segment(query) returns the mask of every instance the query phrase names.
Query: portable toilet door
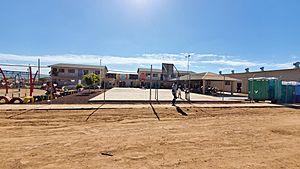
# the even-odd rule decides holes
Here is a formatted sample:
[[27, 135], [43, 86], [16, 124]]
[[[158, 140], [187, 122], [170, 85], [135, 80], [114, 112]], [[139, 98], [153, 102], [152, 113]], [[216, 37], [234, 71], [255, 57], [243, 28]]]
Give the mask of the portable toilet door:
[[297, 84], [295, 88], [295, 91], [296, 103], [300, 103], [300, 84]]
[[296, 85], [291, 82], [283, 82], [282, 85], [281, 90], [282, 88], [281, 93], [282, 91], [281, 101], [284, 103], [295, 103], [296, 101], [296, 93], [295, 95], [296, 91]]

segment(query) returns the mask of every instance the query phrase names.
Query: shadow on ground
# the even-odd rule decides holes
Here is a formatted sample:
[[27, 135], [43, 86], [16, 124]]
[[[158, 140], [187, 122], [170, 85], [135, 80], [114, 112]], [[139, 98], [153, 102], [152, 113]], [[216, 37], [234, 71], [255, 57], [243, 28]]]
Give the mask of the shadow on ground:
[[188, 114], [183, 111], [179, 106], [174, 106], [176, 107], [176, 111], [182, 115], [184, 116], [188, 116]]
[[151, 102], [150, 105], [152, 109], [154, 114], [157, 118], [159, 121], [160, 119], [160, 118], [157, 113], [152, 104]]

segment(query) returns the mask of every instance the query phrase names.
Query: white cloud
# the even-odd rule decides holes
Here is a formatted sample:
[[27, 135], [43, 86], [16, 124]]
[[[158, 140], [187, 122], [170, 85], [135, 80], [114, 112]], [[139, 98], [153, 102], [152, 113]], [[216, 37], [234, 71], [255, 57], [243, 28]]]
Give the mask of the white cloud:
[[291, 59], [298, 59], [298, 56], [294, 55], [290, 56], [293, 58]]
[[[276, 64], [264, 63], [260, 63], [254, 62], [247, 60], [242, 60], [235, 56], [213, 54], [211, 53], [206, 54], [192, 53], [185, 52], [185, 53], [174, 54], [170, 53], [157, 53], [143, 54], [132, 56], [120, 56], [98, 55], [77, 55], [73, 54], [53, 55], [42, 55], [38, 56], [30, 55], [0, 54], [1, 63], [18, 64], [26, 65], [29, 64], [37, 65], [37, 59], [40, 58], [42, 65], [49, 65], [59, 63], [87, 64], [94, 65], [98, 65], [101, 57], [103, 65], [108, 65], [108, 68], [113, 67], [120, 69], [124, 66], [130, 67], [130, 69], [134, 67], [149, 67], [151, 64], [157, 67], [162, 63], [171, 63], [175, 64], [177, 68], [185, 70], [187, 67], [187, 60], [186, 56], [191, 54], [190, 61], [190, 67], [196, 69], [200, 69], [204, 71], [203, 69], [212, 66], [220, 66], [219, 70], [227, 68], [234, 69], [249, 67], [263, 66], [268, 67], [272, 69], [279, 68], [289, 68], [293, 67], [291, 63]], [[13, 70], [17, 70], [20, 68], [14, 67]]]
[[222, 60], [212, 60], [204, 61], [200, 61], [201, 63], [212, 64], [226, 65], [231, 66], [244, 66], [249, 67], [256, 66], [260, 65], [260, 64], [253, 62], [242, 60], [224, 60], [220, 59]]
[[219, 71], [231, 71], [235, 69], [231, 67], [227, 67], [225, 68], [220, 68]]
[[174, 63], [175, 64], [179, 65], [183, 65], [182, 60], [178, 59], [178, 55], [161, 55], [147, 54], [139, 56], [132, 56], [126, 57], [120, 56], [86, 55], [74, 55], [70, 54], [62, 55], [46, 55], [38, 56], [24, 55], [4, 54], [0, 54], [0, 59], [2, 62], [9, 63], [21, 63], [19, 62], [26, 63], [36, 63], [38, 58], [40, 58], [42, 63], [49, 65], [49, 64], [62, 63], [67, 63], [90, 64], [99, 64], [99, 60], [101, 57], [103, 65], [104, 64], [117, 64], [115, 65], [122, 64], [160, 64], [164, 62]]
[[287, 63], [275, 64], [271, 64], [272, 67], [282, 68], [283, 69], [292, 68], [293, 67], [293, 63], [291, 62]]

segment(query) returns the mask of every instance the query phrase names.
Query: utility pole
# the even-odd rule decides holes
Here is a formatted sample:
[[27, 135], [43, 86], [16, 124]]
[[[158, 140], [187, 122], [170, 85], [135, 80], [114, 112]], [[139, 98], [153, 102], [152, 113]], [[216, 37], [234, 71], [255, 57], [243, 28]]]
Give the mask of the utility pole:
[[225, 83], [225, 75], [222, 74], [222, 71], [219, 71], [219, 73], [222, 77], [223, 76], [222, 90], [222, 101], [224, 101], [224, 97]]
[[152, 78], [153, 74], [152, 70], [153, 72], [152, 66], [151, 64], [150, 73], [150, 91], [149, 100], [151, 103], [152, 97], [151, 99], [152, 93]]
[[102, 74], [101, 69], [102, 63], [102, 59], [100, 59], [100, 66], [99, 70], [100, 68], [99, 73], [99, 84], [101, 90], [102, 81], [101, 72]]
[[[189, 61], [191, 60], [189, 60], [191, 56], [190, 53], [187, 57], [186, 55], [187, 61], [187, 67], [188, 81], [188, 93], [190, 96], [190, 80], [191, 78], [189, 70]], [[188, 97], [189, 99], [190, 101], [190, 97]]]
[[40, 69], [41, 65], [40, 67], [40, 58], [38, 58], [38, 77], [37, 81], [39, 81], [40, 77], [40, 71], [41, 73]]
[[187, 57], [186, 55], [187, 61], [187, 67], [188, 81], [188, 89], [190, 89], [190, 79], [189, 66], [189, 61], [191, 60], [189, 60], [191, 56], [192, 55], [188, 55]]

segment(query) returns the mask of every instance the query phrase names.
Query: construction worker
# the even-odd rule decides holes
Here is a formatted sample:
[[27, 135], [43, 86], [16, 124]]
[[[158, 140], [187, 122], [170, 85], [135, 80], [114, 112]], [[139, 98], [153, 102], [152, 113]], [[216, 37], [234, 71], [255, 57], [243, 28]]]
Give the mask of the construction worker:
[[175, 106], [175, 104], [177, 97], [177, 82], [174, 82], [172, 86], [172, 94], [173, 96], [172, 105]]

